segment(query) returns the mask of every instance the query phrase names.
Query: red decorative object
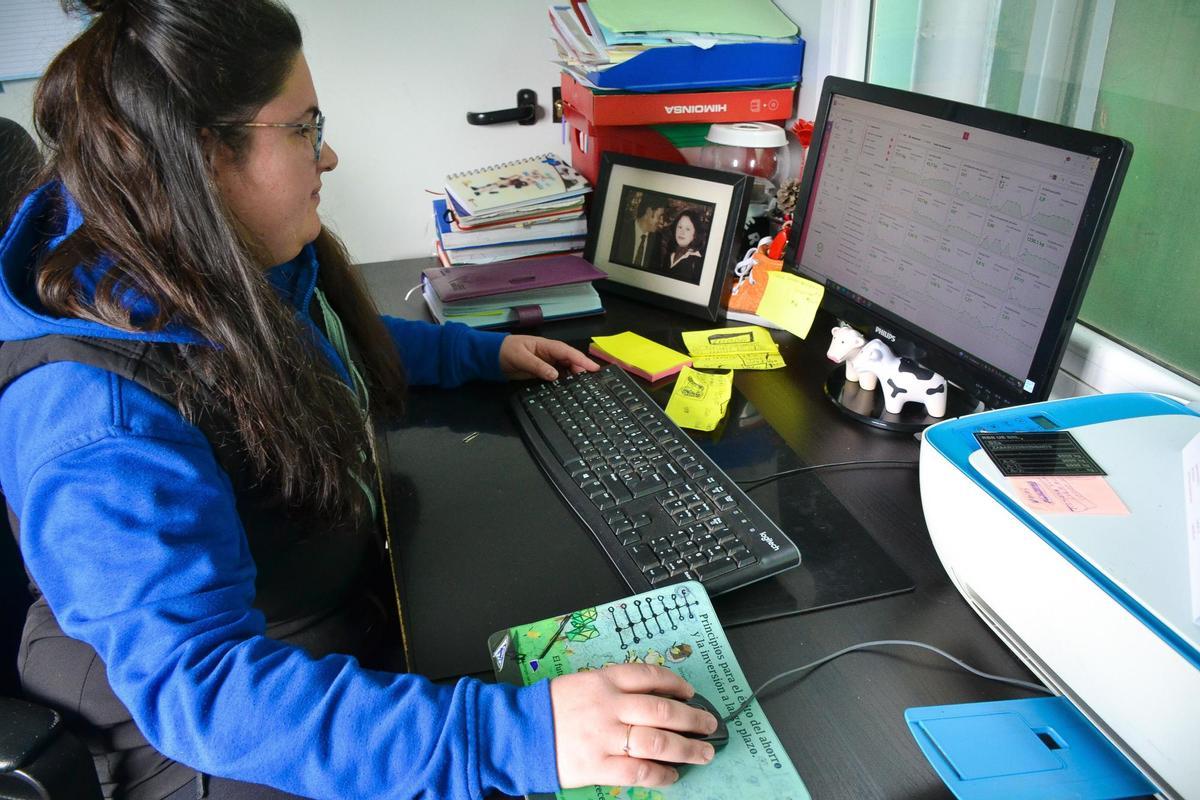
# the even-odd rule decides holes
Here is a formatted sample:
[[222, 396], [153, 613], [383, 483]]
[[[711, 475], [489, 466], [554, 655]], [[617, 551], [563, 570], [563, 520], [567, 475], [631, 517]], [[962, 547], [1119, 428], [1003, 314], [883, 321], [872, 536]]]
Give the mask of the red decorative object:
[[811, 142], [813, 131], [813, 123], [807, 120], [799, 119], [792, 125], [790, 130], [804, 148], [808, 148]]

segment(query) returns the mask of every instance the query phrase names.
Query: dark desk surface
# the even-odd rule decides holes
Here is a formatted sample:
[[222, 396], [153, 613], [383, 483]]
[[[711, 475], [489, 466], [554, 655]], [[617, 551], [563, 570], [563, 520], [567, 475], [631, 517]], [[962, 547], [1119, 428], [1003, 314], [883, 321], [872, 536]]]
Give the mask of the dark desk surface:
[[[397, 511], [404, 538], [402, 551], [416, 671], [437, 676], [448, 674], [447, 641], [477, 642], [482, 666], [487, 633], [622, 596], [630, 593], [528, 455], [508, 413], [503, 386], [475, 384], [451, 391], [413, 389], [404, 428], [389, 436], [390, 468], [402, 486]], [[921, 510], [916, 470], [879, 468], [830, 472], [784, 479], [751, 494], [768, 513], [802, 481], [822, 480], [916, 585], [909, 593], [735, 627], [726, 631], [751, 685], [853, 643], [878, 639], [914, 639], [941, 647], [984, 671], [1031, 680], [1030, 674], [991, 633], [951, 585], [931, 545]], [[951, 798], [920, 752], [902, 720], [905, 708], [1030, 696], [1026, 692], [973, 677], [930, 653], [895, 649], [849, 654], [761, 698], [763, 706], [814, 799]], [[787, 368], [773, 372], [736, 372], [733, 408], [750, 407], [770, 425], [700, 443], [734, 479], [751, 478], [795, 466], [850, 460], [917, 458], [918, 444], [911, 438], [856, 425], [838, 413], [820, 391], [829, 369], [820, 315], [808, 342], [780, 337]], [[536, 332], [580, 345], [592, 336], [631, 330], [682, 349], [678, 332], [713, 325], [618, 297], [606, 296], [607, 316], [548, 324]], [[429, 319], [418, 290], [404, 298], [432, 259], [365, 264], [361, 271], [382, 311], [396, 316]], [[804, 553], [804, 535], [783, 525]], [[545, 574], [545, 581], [521, 580], [525, 574]]]

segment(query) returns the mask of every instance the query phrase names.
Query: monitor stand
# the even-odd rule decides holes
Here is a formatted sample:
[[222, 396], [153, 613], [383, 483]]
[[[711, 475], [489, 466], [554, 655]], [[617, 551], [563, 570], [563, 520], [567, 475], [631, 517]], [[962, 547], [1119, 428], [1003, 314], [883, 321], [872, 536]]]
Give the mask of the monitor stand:
[[931, 417], [925, 411], [925, 407], [918, 403], [907, 403], [898, 415], [885, 411], [883, 393], [879, 388], [869, 391], [865, 390], [856, 382], [846, 380], [844, 364], [839, 364], [831, 373], [825, 383], [825, 394], [840, 411], [858, 421], [874, 427], [901, 433], [914, 433], [945, 419], [961, 416], [981, 410], [983, 406], [957, 387], [947, 383], [948, 393], [946, 415], [940, 418]]

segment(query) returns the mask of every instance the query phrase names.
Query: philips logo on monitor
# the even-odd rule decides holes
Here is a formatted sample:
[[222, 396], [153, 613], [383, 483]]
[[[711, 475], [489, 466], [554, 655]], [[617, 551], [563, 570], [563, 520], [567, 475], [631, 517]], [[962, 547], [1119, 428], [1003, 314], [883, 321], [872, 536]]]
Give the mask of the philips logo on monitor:
[[896, 343], [896, 335], [878, 326], [873, 329], [878, 335], [892, 343]]

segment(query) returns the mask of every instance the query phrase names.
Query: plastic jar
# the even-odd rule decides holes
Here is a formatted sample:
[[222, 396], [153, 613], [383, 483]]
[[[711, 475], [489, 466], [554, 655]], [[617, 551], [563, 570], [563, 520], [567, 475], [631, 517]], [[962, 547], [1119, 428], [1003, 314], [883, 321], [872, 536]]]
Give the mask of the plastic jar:
[[713, 124], [706, 135], [707, 143], [703, 148], [700, 160], [702, 166], [749, 175], [755, 179], [750, 200], [752, 209], [756, 207], [759, 213], [766, 210], [782, 179], [790, 175], [787, 166], [788, 154], [786, 133], [782, 127], [773, 124], [760, 122]]

